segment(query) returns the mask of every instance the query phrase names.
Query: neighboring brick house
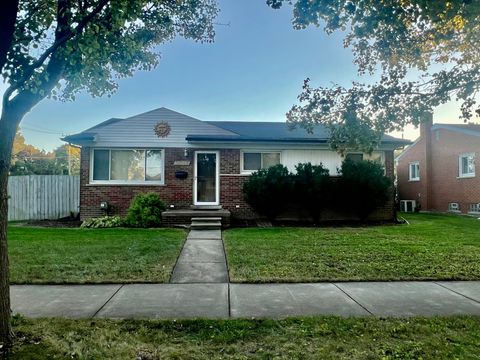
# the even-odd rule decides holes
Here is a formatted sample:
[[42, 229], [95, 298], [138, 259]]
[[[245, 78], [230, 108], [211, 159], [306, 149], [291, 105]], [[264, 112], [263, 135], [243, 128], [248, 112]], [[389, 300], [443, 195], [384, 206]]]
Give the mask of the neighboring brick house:
[[[101, 216], [106, 213], [100, 204], [107, 204], [110, 213], [124, 214], [136, 193], [151, 191], [159, 193], [170, 210], [186, 209], [223, 208], [235, 219], [252, 219], [256, 216], [243, 199], [242, 186], [253, 171], [280, 163], [294, 171], [296, 165], [301, 162], [321, 163], [330, 170], [330, 175], [336, 175], [343, 158], [328, 147], [329, 134], [324, 127], [316, 126], [312, 135], [301, 129], [290, 131], [285, 122], [224, 122], [202, 121], [165, 108], [155, 110], [124, 119], [110, 119], [81, 133], [65, 137], [65, 141], [81, 146], [81, 174], [80, 213], [82, 219]], [[378, 159], [385, 166], [387, 175], [392, 176], [394, 171], [393, 151], [407, 143], [403, 140], [384, 135], [380, 148], [369, 155], [359, 153], [355, 156]], [[388, 220], [394, 217], [393, 197], [390, 205], [376, 214], [377, 219]]]
[[420, 137], [410, 146], [403, 151], [396, 159], [399, 198], [403, 209], [408, 206], [409, 210], [415, 207], [421, 210], [432, 211], [480, 214], [480, 174], [476, 174], [476, 156], [480, 156], [480, 125], [470, 124], [434, 124], [430, 116], [420, 127]]

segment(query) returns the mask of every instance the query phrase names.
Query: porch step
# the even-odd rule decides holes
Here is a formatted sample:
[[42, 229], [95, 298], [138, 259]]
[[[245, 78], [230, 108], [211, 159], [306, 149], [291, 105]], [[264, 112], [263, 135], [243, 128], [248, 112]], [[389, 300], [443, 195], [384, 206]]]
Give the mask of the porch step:
[[208, 222], [212, 221], [217, 222], [222, 220], [222, 217], [192, 217], [192, 223], [195, 222]]
[[228, 227], [230, 223], [230, 212], [224, 209], [218, 210], [202, 210], [182, 209], [177, 210], [167, 210], [162, 213], [162, 218], [166, 226], [190, 226], [191, 224], [208, 222], [212, 221], [216, 224], [212, 225], [208, 225], [209, 229], [221, 229], [216, 223], [220, 223], [220, 227]]
[[221, 222], [219, 221], [215, 222], [192, 222], [191, 226], [189, 227], [193, 230], [214, 230], [221, 229]]
[[191, 205], [190, 209], [191, 208], [193, 210], [207, 210], [205, 211], [214, 210], [221, 210], [223, 209], [221, 205]]
[[191, 229], [200, 230], [208, 230], [221, 229], [222, 225], [222, 218], [220, 217], [192, 217], [191, 221], [191, 225], [190, 227]]

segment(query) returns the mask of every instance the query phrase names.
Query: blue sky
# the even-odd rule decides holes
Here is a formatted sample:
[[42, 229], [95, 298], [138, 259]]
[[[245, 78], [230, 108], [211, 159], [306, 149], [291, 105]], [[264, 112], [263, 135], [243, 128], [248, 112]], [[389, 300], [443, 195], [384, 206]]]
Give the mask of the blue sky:
[[[230, 26], [217, 26], [217, 35], [214, 44], [201, 44], [179, 38], [158, 48], [162, 55], [160, 65], [152, 72], [138, 72], [131, 78], [120, 81], [119, 91], [111, 98], [93, 98], [81, 93], [75, 102], [65, 103], [47, 99], [38, 105], [24, 118], [21, 127], [27, 141], [38, 147], [50, 150], [61, 144], [60, 135], [76, 133], [112, 117], [126, 117], [164, 106], [200, 119], [209, 120], [284, 121], [286, 113], [295, 102], [305, 78], [310, 77], [315, 85], [329, 85], [333, 82], [348, 86], [352, 80], [358, 80], [350, 49], [343, 49], [342, 34], [338, 33], [328, 36], [320, 29], [293, 30], [291, 23], [291, 8], [287, 6], [280, 10], [273, 10], [265, 5], [265, 0], [220, 0], [221, 13], [216, 21]], [[435, 111], [435, 122], [458, 122], [458, 107], [450, 103]], [[406, 129], [405, 138], [416, 138], [417, 132], [412, 129]]]

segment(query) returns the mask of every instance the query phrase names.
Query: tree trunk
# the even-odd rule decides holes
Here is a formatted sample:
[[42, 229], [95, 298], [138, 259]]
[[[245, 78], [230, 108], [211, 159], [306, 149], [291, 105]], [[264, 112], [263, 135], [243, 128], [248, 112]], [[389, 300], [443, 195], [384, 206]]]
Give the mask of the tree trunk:
[[12, 340], [11, 317], [9, 281], [9, 268], [7, 238], [8, 208], [8, 196], [7, 192], [8, 176], [11, 158], [13, 142], [20, 119], [20, 117], [8, 114], [8, 110], [4, 109], [0, 121], [0, 342], [6, 349], [10, 346]]

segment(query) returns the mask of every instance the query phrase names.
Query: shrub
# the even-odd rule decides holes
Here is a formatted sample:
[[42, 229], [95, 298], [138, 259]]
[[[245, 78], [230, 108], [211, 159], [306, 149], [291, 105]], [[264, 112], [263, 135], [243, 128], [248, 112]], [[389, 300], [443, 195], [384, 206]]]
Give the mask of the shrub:
[[313, 165], [310, 163], [299, 163], [296, 167], [296, 174], [294, 177], [294, 194], [297, 202], [308, 211], [314, 222], [318, 223], [319, 221], [322, 210], [330, 206], [331, 197], [330, 195], [332, 188], [332, 182], [329, 175], [329, 170], [324, 168], [322, 164], [318, 165]]
[[276, 216], [284, 210], [290, 199], [292, 184], [291, 175], [287, 168], [279, 164], [266, 169], [262, 169], [252, 174], [244, 185], [243, 191], [246, 202], [256, 211], [260, 214], [265, 216], [270, 220], [274, 220]]
[[140, 193], [135, 196], [130, 205], [125, 220], [125, 225], [133, 227], [157, 227], [161, 225], [162, 221], [161, 214], [166, 208], [164, 203], [157, 193]]
[[384, 173], [384, 169], [382, 165], [373, 161], [354, 161], [347, 159], [342, 164], [340, 172], [341, 174], [336, 191], [336, 198], [338, 199], [337, 208], [343, 212], [349, 209], [356, 214], [363, 222], [373, 210], [386, 204], [390, 197], [392, 182]]
[[81, 228], [109, 228], [120, 227], [122, 224], [121, 218], [118, 216], [103, 216], [105, 217], [93, 218], [89, 219], [85, 221], [81, 224]]

